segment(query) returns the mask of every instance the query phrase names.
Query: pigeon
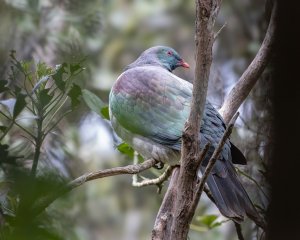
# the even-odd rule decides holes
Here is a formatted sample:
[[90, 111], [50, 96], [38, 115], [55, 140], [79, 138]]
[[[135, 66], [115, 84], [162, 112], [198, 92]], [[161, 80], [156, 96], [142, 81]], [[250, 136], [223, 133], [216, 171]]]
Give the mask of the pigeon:
[[[146, 159], [152, 158], [160, 162], [172, 165], [179, 164], [181, 155], [182, 135], [185, 123], [190, 113], [193, 84], [173, 74], [172, 71], [178, 67], [189, 68], [189, 66], [174, 49], [166, 46], [155, 46], [146, 50], [132, 63], [128, 65], [114, 83], [109, 96], [109, 106], [110, 120], [113, 128], [117, 135]], [[222, 215], [238, 223], [242, 222], [245, 216], [249, 217], [259, 226], [263, 227], [263, 222], [241, 182], [237, 174], [233, 164], [246, 164], [246, 159], [239, 149], [228, 138], [219, 157], [206, 181], [218, 208]], [[198, 171], [198, 176], [201, 177], [215, 148], [216, 148], [226, 129], [226, 126], [221, 116], [209, 101], [206, 101], [200, 129], [200, 148], [204, 148], [205, 144], [210, 143], [209, 150]]]

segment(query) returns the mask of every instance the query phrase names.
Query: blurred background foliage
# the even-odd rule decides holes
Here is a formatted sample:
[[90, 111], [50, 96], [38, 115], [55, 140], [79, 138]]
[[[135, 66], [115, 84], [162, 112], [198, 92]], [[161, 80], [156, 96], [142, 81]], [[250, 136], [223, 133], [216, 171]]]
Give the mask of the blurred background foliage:
[[[0, 72], [1, 80], [8, 78], [12, 63], [9, 57], [11, 50], [15, 50], [18, 59], [35, 63], [43, 62], [54, 69], [59, 64], [66, 62], [70, 64], [81, 62], [84, 71], [74, 77], [74, 81], [82, 89], [87, 89], [94, 93], [107, 104], [110, 88], [125, 66], [130, 63], [145, 49], [154, 45], [167, 45], [176, 49], [191, 66], [189, 71], [178, 69], [174, 73], [192, 82], [195, 67], [194, 56], [194, 35], [195, 5], [194, 1], [175, 0], [171, 1], [153, 0], [146, 1], [128, 0], [0, 0]], [[166, 189], [165, 185], [161, 194], [156, 194], [156, 187], [132, 188], [130, 176], [117, 176], [88, 183], [54, 202], [37, 220], [25, 214], [20, 215], [21, 236], [7, 238], [0, 234], [0, 239], [41, 239], [120, 239], [124, 240], [149, 239], [156, 215]], [[36, 185], [36, 192], [46, 188], [49, 192], [54, 191], [60, 183], [90, 171], [124, 165], [131, 163], [132, 159], [116, 150], [115, 146], [119, 141], [113, 133], [108, 122], [92, 111], [82, 102], [79, 106], [61, 121], [46, 137], [41, 148], [41, 154], [37, 172], [41, 178]], [[226, 22], [226, 26], [219, 35], [214, 46], [214, 60], [210, 77], [208, 97], [216, 108], [220, 108], [225, 97], [255, 55], [263, 38], [267, 25], [264, 2], [257, 0], [229, 0], [223, 2], [216, 26], [216, 33]], [[269, 202], [262, 191], [268, 193], [266, 169], [268, 165], [269, 152], [266, 147], [272, 139], [269, 123], [271, 119], [270, 111], [269, 88], [270, 69], [267, 69], [240, 110], [241, 114], [232, 137], [233, 142], [242, 149], [248, 160], [248, 167], [239, 167], [243, 172], [242, 179], [253, 200], [263, 212]], [[204, 195], [200, 202], [190, 232], [190, 239], [236, 239], [233, 223], [223, 218]], [[18, 205], [18, 199], [12, 192], [33, 197], [29, 202], [34, 200], [33, 186], [23, 173], [16, 173], [26, 185], [19, 187], [9, 184], [6, 169], [1, 168], [0, 199], [1, 203], [0, 220], [1, 229], [7, 231], [8, 227], [20, 225], [7, 221], [6, 215], [15, 209], [6, 209]], [[27, 156], [21, 166], [25, 169], [32, 164], [34, 150], [33, 145], [23, 144], [26, 139], [19, 128], [15, 128], [0, 142], [9, 146], [8, 151], [13, 156]], [[256, 239], [260, 234], [249, 220], [242, 225], [245, 239]], [[25, 126], [31, 126], [31, 120], [21, 115], [19, 123]], [[145, 175], [154, 177], [160, 172], [152, 170]], [[7, 124], [7, 120], [1, 114], [0, 119], [1, 126]], [[6, 94], [0, 94], [0, 100], [6, 99]], [[252, 181], [249, 177], [253, 177], [257, 182]]]

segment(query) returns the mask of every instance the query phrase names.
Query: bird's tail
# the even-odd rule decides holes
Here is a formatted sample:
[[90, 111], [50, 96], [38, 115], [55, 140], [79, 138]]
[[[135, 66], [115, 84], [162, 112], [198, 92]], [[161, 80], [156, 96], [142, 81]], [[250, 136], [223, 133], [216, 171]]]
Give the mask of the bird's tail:
[[[223, 172], [223, 174], [218, 174], [213, 170], [208, 177], [207, 182], [209, 188], [213, 196], [216, 205], [222, 214], [227, 217], [240, 224], [244, 219], [245, 214], [256, 223], [259, 227], [265, 228], [265, 224], [263, 220], [260, 216], [241, 183], [231, 162], [227, 161], [221, 163], [227, 165], [222, 169], [226, 169], [226, 172]], [[201, 166], [201, 173], [205, 169]]]

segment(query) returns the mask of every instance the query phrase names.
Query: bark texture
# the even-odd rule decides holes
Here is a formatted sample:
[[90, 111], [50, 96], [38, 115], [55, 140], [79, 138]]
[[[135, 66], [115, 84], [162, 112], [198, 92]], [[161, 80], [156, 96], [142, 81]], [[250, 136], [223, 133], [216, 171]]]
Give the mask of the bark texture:
[[196, 51], [196, 64], [192, 103], [191, 104], [191, 113], [186, 123], [184, 132], [182, 137], [183, 141], [182, 148], [181, 167], [180, 165], [179, 173], [173, 174], [172, 178], [173, 184], [176, 180], [177, 185], [171, 185], [164, 198], [169, 200], [172, 196], [172, 201], [164, 201], [162, 204], [156, 220], [155, 226], [163, 225], [162, 221], [164, 209], [170, 208], [174, 210], [168, 214], [167, 225], [172, 227], [165, 228], [163, 234], [159, 234], [158, 228], [154, 228], [152, 235], [152, 239], [187, 239], [190, 223], [194, 214], [194, 204], [197, 187], [197, 172], [202, 158], [199, 149], [199, 139], [200, 125], [206, 99], [208, 82], [212, 57], [212, 48], [214, 40], [214, 36], [213, 27], [221, 4], [221, 0], [196, 0], [196, 31], [195, 35]]

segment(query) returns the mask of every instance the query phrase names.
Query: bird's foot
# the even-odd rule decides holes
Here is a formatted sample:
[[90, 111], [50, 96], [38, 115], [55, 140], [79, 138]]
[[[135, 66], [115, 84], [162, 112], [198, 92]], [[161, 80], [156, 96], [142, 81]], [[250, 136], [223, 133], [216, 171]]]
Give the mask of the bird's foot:
[[160, 170], [164, 167], [164, 163], [160, 161], [157, 161], [157, 162], [153, 167], [159, 170]]

